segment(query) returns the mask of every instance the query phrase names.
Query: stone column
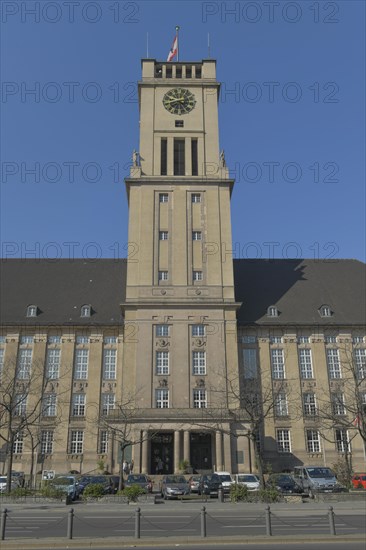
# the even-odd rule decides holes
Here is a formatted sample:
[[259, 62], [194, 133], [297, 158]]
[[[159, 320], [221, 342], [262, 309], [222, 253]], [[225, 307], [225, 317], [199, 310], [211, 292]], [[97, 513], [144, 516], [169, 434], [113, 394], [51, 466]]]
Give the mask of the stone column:
[[224, 432], [223, 437], [223, 448], [224, 452], [223, 469], [225, 471], [231, 472], [232, 470], [231, 448], [231, 439], [230, 434]]
[[222, 457], [222, 434], [219, 430], [216, 433], [216, 471], [221, 471], [222, 469], [223, 462]]
[[183, 456], [184, 460], [188, 461], [189, 465], [190, 463], [190, 432], [187, 430], [185, 430], [184, 433], [183, 452]]
[[176, 472], [179, 470], [180, 454], [180, 432], [181, 431], [178, 430], [174, 431], [174, 472]]
[[142, 459], [141, 472], [147, 474], [148, 472], [148, 442], [147, 435], [148, 437], [148, 432], [144, 430], [143, 432], [142, 451]]

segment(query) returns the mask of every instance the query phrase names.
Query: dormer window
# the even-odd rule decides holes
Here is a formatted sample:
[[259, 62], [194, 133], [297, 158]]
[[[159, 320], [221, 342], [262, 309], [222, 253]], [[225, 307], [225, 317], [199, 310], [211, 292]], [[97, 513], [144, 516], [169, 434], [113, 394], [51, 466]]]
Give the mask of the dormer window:
[[322, 305], [318, 310], [321, 317], [330, 317], [332, 316], [332, 312], [330, 306], [326, 305]]
[[80, 316], [85, 318], [86, 317], [90, 317], [91, 315], [91, 306], [89, 305], [83, 305], [81, 308]]
[[29, 317], [36, 317], [38, 312], [38, 307], [35, 305], [29, 305], [27, 308], [27, 312], [26, 316]]
[[278, 317], [278, 310], [276, 306], [269, 306], [267, 312], [267, 316], [270, 317]]

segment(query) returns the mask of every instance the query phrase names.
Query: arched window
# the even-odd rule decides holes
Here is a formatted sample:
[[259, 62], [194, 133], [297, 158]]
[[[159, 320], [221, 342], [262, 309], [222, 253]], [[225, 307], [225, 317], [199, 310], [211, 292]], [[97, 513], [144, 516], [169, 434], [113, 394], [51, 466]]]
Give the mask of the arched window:
[[330, 307], [331, 306], [326, 305], [322, 305], [318, 310], [321, 317], [328, 317], [332, 316], [332, 311]]
[[278, 310], [276, 306], [269, 306], [267, 310], [267, 316], [272, 317], [278, 317]]
[[29, 317], [36, 317], [38, 312], [38, 307], [35, 305], [30, 305], [27, 307], [27, 311], [26, 316]]
[[90, 317], [91, 315], [91, 306], [89, 305], [84, 305], [81, 307], [81, 311], [80, 316], [83, 317]]

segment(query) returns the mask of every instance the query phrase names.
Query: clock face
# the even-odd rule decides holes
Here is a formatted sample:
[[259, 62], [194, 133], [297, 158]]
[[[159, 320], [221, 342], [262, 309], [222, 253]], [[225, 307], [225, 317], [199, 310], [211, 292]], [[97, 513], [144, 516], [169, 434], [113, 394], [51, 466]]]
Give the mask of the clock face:
[[194, 94], [188, 90], [183, 88], [175, 88], [170, 90], [164, 95], [163, 100], [163, 105], [170, 113], [178, 115], [183, 115], [189, 113], [195, 106], [196, 102]]

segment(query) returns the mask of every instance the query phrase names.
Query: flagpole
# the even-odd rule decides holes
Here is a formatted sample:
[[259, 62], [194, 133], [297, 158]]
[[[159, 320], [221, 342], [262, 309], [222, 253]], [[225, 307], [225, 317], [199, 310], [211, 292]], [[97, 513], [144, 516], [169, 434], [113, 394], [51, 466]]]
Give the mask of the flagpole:
[[208, 53], [208, 59], [210, 59], [210, 36], [208, 32], [207, 37]]
[[180, 27], [178, 26], [175, 27], [176, 32], [177, 42], [177, 61], [179, 61], [179, 37], [178, 39]]
[[147, 31], [146, 36], [146, 53], [147, 51], [146, 56], [148, 60], [149, 57], [149, 36]]

